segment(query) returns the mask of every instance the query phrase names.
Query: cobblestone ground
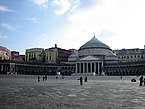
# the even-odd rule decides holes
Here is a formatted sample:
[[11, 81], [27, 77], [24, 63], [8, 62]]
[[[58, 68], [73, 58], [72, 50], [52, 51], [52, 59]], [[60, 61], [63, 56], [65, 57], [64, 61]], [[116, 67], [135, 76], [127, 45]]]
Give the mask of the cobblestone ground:
[[[56, 78], [52, 76], [50, 77], [45, 81], [42, 80], [42, 76], [40, 76], [42, 81], [38, 82], [37, 80], [37, 76], [20, 75], [0, 75], [0, 109], [145, 109], [145, 87], [139, 87], [139, 78], [135, 77], [123, 77], [122, 81], [119, 77], [101, 77], [103, 76], [95, 77], [88, 77], [88, 82], [84, 83], [83, 85], [79, 85], [79, 80], [76, 79], [80, 78], [76, 76], [70, 77], [65, 77], [62, 80], [60, 76], [56, 81]], [[137, 82], [133, 84], [130, 80], [133, 78], [137, 78]]]

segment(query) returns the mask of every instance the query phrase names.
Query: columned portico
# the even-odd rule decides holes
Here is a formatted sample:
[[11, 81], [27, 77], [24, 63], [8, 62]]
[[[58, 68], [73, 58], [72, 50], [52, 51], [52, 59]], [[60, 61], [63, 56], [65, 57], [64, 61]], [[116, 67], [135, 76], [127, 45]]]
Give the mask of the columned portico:
[[103, 62], [101, 61], [95, 61], [97, 62], [93, 61], [80, 61], [76, 63], [76, 73], [92, 73], [93, 75], [94, 71], [97, 75], [101, 75], [102, 73]]

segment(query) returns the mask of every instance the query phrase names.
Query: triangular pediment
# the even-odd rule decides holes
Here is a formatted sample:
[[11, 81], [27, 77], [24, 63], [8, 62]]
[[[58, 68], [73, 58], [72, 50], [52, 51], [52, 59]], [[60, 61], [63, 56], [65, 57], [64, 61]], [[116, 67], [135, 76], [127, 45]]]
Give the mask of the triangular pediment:
[[87, 56], [79, 60], [82, 61], [97, 61], [102, 60], [98, 57], [91, 56]]

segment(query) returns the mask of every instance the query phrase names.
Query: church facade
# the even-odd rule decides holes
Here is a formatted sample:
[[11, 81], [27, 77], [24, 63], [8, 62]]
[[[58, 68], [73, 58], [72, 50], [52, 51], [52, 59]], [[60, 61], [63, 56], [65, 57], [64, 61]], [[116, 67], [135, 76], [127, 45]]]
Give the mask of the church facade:
[[91, 40], [87, 42], [79, 48], [78, 53], [79, 57], [76, 63], [76, 73], [81, 73], [86, 74], [93, 73], [95, 75], [102, 75], [104, 74], [103, 70], [104, 66], [104, 63], [117, 63], [118, 61], [118, 59], [116, 55], [115, 55], [110, 47], [99, 40], [94, 36]]

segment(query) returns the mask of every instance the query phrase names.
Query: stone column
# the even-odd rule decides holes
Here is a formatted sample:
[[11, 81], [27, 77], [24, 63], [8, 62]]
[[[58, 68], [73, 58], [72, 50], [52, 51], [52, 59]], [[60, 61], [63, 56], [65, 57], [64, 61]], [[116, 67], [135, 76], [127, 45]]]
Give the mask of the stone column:
[[76, 73], [79, 73], [77, 71], [77, 67], [78, 67], [76, 62]]
[[103, 63], [102, 61], [101, 68], [102, 66], [101, 71], [102, 69], [101, 74], [103, 74]]
[[3, 73], [3, 65], [1, 65], [1, 70]]
[[81, 63], [79, 63], [79, 73], [81, 73]]
[[99, 73], [100, 69], [99, 65], [99, 61], [98, 63], [98, 75]]
[[83, 63], [83, 73], [85, 73], [85, 63]]
[[88, 63], [86, 63], [86, 73], [88, 73]]

